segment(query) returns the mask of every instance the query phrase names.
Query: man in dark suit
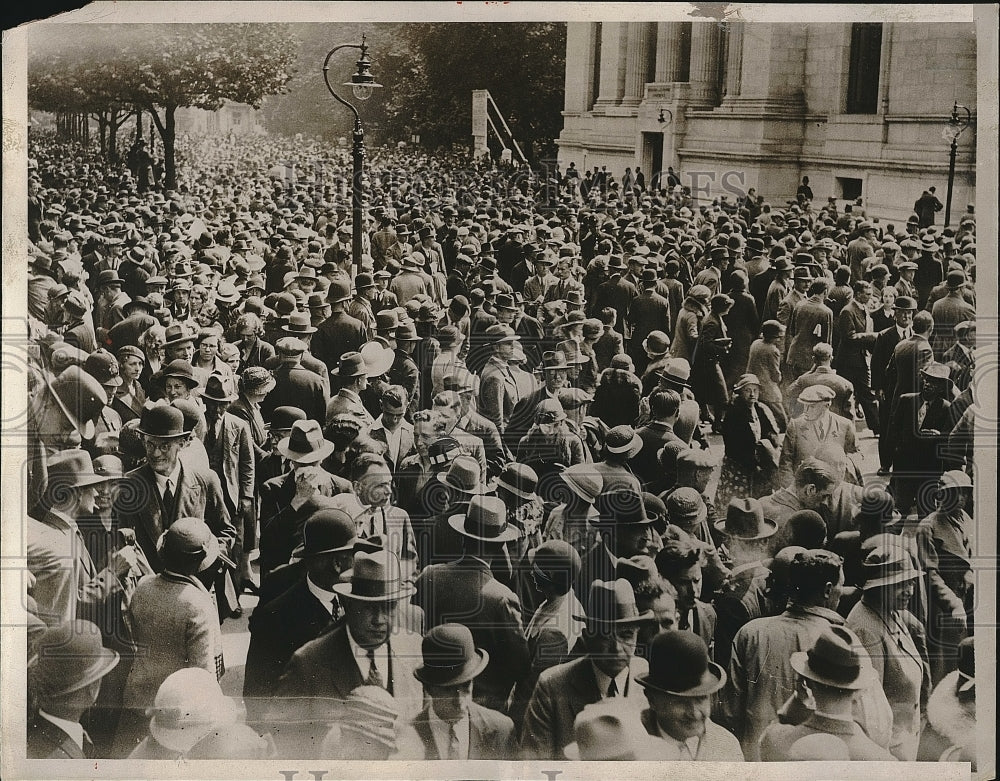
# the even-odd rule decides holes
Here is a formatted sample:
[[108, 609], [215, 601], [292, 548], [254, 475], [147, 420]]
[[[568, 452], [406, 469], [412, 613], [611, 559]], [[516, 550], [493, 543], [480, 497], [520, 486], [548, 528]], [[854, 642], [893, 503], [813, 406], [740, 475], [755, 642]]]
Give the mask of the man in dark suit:
[[239, 374], [243, 374], [249, 367], [263, 367], [276, 355], [273, 346], [262, 338], [264, 331], [263, 323], [257, 314], [249, 312], [241, 315], [236, 321], [236, 333], [239, 339], [234, 344], [240, 350]]
[[658, 282], [656, 270], [649, 268], [642, 270], [641, 277], [642, 292], [632, 300], [628, 313], [628, 323], [631, 328], [631, 354], [636, 366], [636, 372], [639, 376], [643, 374], [649, 359], [644, 347], [644, 339], [652, 332], [657, 330], [670, 334], [670, 311], [669, 302], [655, 290]]
[[868, 352], [873, 347], [876, 337], [871, 317], [867, 310], [867, 305], [871, 295], [871, 284], [863, 280], [852, 282], [854, 297], [841, 310], [835, 323], [833, 340], [836, 369], [841, 376], [852, 383], [855, 397], [862, 409], [869, 429], [873, 432], [878, 432], [878, 411], [871, 385]]
[[498, 497], [475, 495], [464, 513], [448, 517], [448, 525], [463, 538], [464, 554], [458, 560], [426, 567], [417, 578], [413, 603], [424, 610], [429, 627], [459, 621], [470, 627], [477, 646], [486, 650], [491, 660], [480, 677], [475, 692], [476, 703], [503, 712], [509, 695], [515, 684], [529, 672], [529, 656], [521, 615], [521, 604], [516, 594], [494, 577], [490, 566], [505, 561], [505, 543], [518, 539], [520, 531], [508, 523], [505, 504]]
[[122, 483], [113, 509], [119, 528], [134, 528], [137, 541], [154, 571], [159, 572], [163, 567], [156, 547], [160, 536], [178, 517], [203, 518], [217, 537], [223, 554], [229, 556], [238, 534], [225, 503], [219, 478], [211, 471], [200, 472], [183, 466], [179, 458], [180, 452], [191, 436], [183, 427], [184, 419], [182, 412], [174, 406], [158, 405], [145, 410], [138, 426], [145, 447], [146, 464], [128, 473]]
[[601, 539], [595, 543], [582, 558], [581, 574], [573, 586], [577, 594], [589, 593], [592, 582], [596, 580], [615, 580], [618, 560], [636, 555], [651, 555], [655, 553], [656, 535], [653, 525], [654, 520], [647, 516], [641, 496], [629, 487], [602, 492], [594, 503], [599, 516], [591, 520], [591, 524], [601, 532]]
[[345, 313], [346, 302], [351, 300], [350, 282], [338, 279], [331, 282], [328, 292], [328, 300], [331, 306], [331, 316], [319, 326], [311, 341], [311, 353], [331, 369], [337, 365], [342, 354], [359, 350], [364, 341], [364, 323]]
[[534, 422], [535, 409], [540, 402], [547, 399], [558, 399], [558, 392], [567, 384], [569, 367], [565, 353], [561, 351], [548, 351], [543, 354], [541, 368], [544, 384], [534, 392], [518, 401], [513, 410], [504, 435], [506, 444], [510, 447], [516, 448], [520, 440], [528, 431]]
[[812, 348], [820, 342], [832, 343], [833, 329], [833, 312], [824, 302], [829, 286], [828, 280], [821, 278], [813, 281], [808, 288], [808, 297], [794, 306], [788, 319], [786, 342], [785, 362], [789, 373], [786, 379], [792, 381], [812, 367]]
[[674, 433], [673, 426], [677, 419], [681, 400], [679, 394], [673, 390], [655, 389], [649, 397], [650, 413], [650, 422], [635, 431], [643, 442], [641, 450], [631, 460], [629, 466], [645, 487], [653, 483], [662, 476], [663, 470], [659, 456], [660, 451], [666, 444], [679, 449], [688, 446]]
[[487, 652], [475, 647], [471, 631], [463, 624], [449, 623], [432, 628], [425, 636], [422, 645], [423, 664], [413, 672], [422, 684], [427, 704], [410, 723], [399, 740], [399, 759], [430, 760], [509, 760], [514, 758], [514, 725], [510, 718], [496, 711], [485, 708], [473, 701], [474, 679], [485, 670], [490, 658]]
[[954, 328], [956, 340], [941, 356], [941, 360], [951, 368], [951, 378], [960, 392], [964, 392], [969, 387], [975, 371], [975, 357], [972, 351], [976, 345], [976, 324], [974, 320], [969, 320], [958, 323]]
[[932, 362], [920, 371], [920, 391], [901, 395], [893, 411], [892, 424], [895, 435], [894, 467], [891, 485], [897, 509], [906, 516], [916, 502], [919, 517], [924, 518], [934, 510], [932, 486], [936, 486], [938, 479], [947, 467], [942, 455], [946, 448], [949, 433], [955, 424], [949, 409], [952, 386], [949, 376], [950, 371], [946, 365]]
[[910, 337], [912, 324], [916, 308], [916, 302], [912, 297], [898, 296], [894, 304], [894, 312], [895, 324], [879, 333], [876, 337], [871, 359], [871, 386], [876, 395], [879, 405], [879, 442], [878, 446], [880, 465], [879, 473], [885, 475], [891, 470], [893, 446], [891, 430], [889, 426], [892, 399], [894, 391], [894, 381], [890, 384], [887, 372], [897, 344]]
[[387, 449], [384, 456], [390, 469], [394, 474], [401, 461], [414, 451], [414, 435], [413, 424], [403, 418], [410, 400], [403, 386], [395, 385], [387, 388], [381, 395], [380, 400], [382, 413], [375, 421], [368, 433], [374, 439], [385, 444]]
[[625, 579], [608, 581], [596, 581], [588, 591], [586, 616], [579, 616], [585, 623], [582, 642], [586, 650], [585, 656], [550, 668], [542, 672], [530, 700], [521, 733], [521, 748], [524, 759], [564, 759], [563, 749], [574, 741], [574, 721], [585, 706], [607, 699], [620, 698], [624, 709], [634, 712], [636, 720], [647, 703], [635, 679], [649, 670], [646, 661], [634, 655], [640, 624], [654, 620], [652, 610], [639, 614], [632, 585]]
[[[344, 624], [302, 646], [291, 657], [280, 680], [272, 706], [284, 717], [290, 707], [305, 721], [313, 720], [312, 727], [321, 729], [313, 748], [319, 749], [328, 721], [335, 715], [337, 701], [343, 701], [356, 688], [363, 685], [380, 686], [394, 696], [400, 719], [409, 720], [423, 708], [423, 692], [413, 673], [421, 658], [421, 636], [398, 621], [398, 605], [413, 594], [413, 586], [402, 581], [399, 560], [389, 551], [379, 550], [371, 552], [360, 550], [354, 553], [351, 582], [332, 585], [345, 610]], [[268, 721], [276, 717], [272, 711], [263, 721]], [[297, 698], [283, 704], [283, 698]]]
[[278, 356], [280, 363], [273, 373], [276, 384], [261, 404], [261, 412], [266, 421], [277, 406], [296, 406], [304, 410], [309, 418], [320, 421], [325, 420], [328, 397], [327, 389], [328, 383], [324, 386], [323, 378], [301, 365], [301, 359], [307, 348], [306, 343], [294, 337], [283, 337], [278, 342]]
[[342, 623], [344, 612], [340, 599], [332, 588], [352, 565], [354, 547], [357, 540], [354, 521], [344, 512], [332, 508], [315, 511], [306, 521], [303, 528], [303, 541], [293, 552], [303, 563], [299, 579], [285, 592], [267, 603], [258, 605], [249, 619], [250, 641], [247, 656], [243, 694], [249, 709], [259, 713], [260, 704], [250, 698], [270, 697], [276, 690], [284, 667], [298, 648]]
[[886, 385], [892, 389], [890, 416], [896, 405], [902, 395], [917, 392], [919, 388], [920, 371], [934, 360], [934, 354], [928, 338], [933, 328], [933, 318], [928, 312], [920, 311], [914, 315], [912, 323], [912, 333], [910, 337], [898, 343], [894, 349], [893, 354], [886, 369]]
[[28, 723], [26, 753], [27, 759], [82, 759], [95, 757], [93, 746], [81, 722], [83, 715], [96, 701], [102, 680], [119, 662], [119, 653], [102, 647], [100, 630], [94, 624], [80, 619], [50, 627], [40, 638], [36, 648], [37, 660], [29, 670], [30, 688], [37, 703], [37, 711]]

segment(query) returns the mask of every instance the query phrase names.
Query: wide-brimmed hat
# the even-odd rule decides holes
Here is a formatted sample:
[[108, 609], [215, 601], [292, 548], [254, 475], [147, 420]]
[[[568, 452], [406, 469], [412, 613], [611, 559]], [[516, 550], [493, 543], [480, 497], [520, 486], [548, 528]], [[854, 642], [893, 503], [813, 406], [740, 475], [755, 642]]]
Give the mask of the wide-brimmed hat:
[[791, 653], [790, 664], [795, 672], [808, 679], [824, 685], [843, 690], [863, 690], [878, 679], [869, 661], [861, 643], [853, 631], [843, 626], [829, 626], [819, 635], [810, 650]]
[[630, 459], [640, 452], [644, 442], [632, 426], [624, 424], [611, 428], [606, 434], [603, 448], [605, 453], [620, 455]]
[[445, 471], [438, 473], [436, 479], [442, 483], [461, 493], [470, 495], [483, 493], [486, 489], [481, 483], [482, 476], [479, 462], [476, 458], [466, 455], [458, 455], [451, 459], [449, 468]]
[[765, 518], [762, 505], [759, 500], [752, 498], [734, 498], [730, 500], [725, 519], [715, 523], [716, 530], [731, 538], [746, 540], [759, 540], [772, 536], [777, 530], [777, 525], [773, 520]]
[[343, 378], [348, 378], [368, 375], [368, 368], [363, 357], [360, 352], [348, 352], [341, 355], [337, 369], [331, 371], [331, 375]]
[[538, 483], [538, 476], [534, 469], [524, 464], [513, 462], [505, 467], [497, 479], [497, 486], [509, 492], [518, 498], [529, 501], [541, 498], [535, 493]]
[[107, 482], [109, 478], [96, 472], [90, 455], [87, 451], [79, 449], [71, 449], [58, 452], [48, 457], [47, 465], [47, 484], [50, 491], [57, 492], [61, 489], [85, 487]]
[[335, 508], [325, 508], [315, 512], [306, 519], [302, 529], [302, 540], [292, 552], [293, 558], [303, 559], [325, 554], [353, 550], [357, 542], [356, 525], [353, 519], [343, 511]]
[[317, 328], [312, 325], [311, 320], [311, 315], [307, 312], [301, 312], [295, 311], [288, 315], [287, 319], [280, 329], [283, 333], [295, 335], [308, 335], [316, 332]]
[[324, 438], [320, 425], [316, 420], [307, 419], [293, 423], [289, 435], [278, 443], [277, 450], [282, 455], [295, 463], [306, 464], [316, 463], [323, 460], [334, 451], [334, 444]]
[[176, 520], [160, 537], [157, 544], [157, 551], [166, 569], [184, 575], [193, 575], [206, 570], [221, 557], [219, 542], [203, 519], [191, 517], [184, 517]]
[[393, 552], [383, 549], [373, 551], [357, 550], [354, 554], [352, 569], [342, 576], [346, 582], [334, 584], [333, 589], [338, 595], [356, 600], [372, 602], [383, 602], [398, 601], [411, 596], [416, 592], [413, 585], [403, 581], [399, 558]]
[[204, 389], [201, 394], [201, 398], [207, 400], [222, 403], [235, 401], [238, 397], [233, 376], [212, 373], [208, 378]]
[[240, 299], [240, 294], [233, 283], [226, 280], [220, 281], [215, 292], [215, 301], [224, 304], [236, 304]]
[[626, 699], [617, 697], [604, 699], [587, 705], [576, 715], [574, 722], [574, 741], [562, 749], [567, 759], [587, 761], [653, 761], [663, 759], [663, 741], [650, 735], [644, 729], [636, 709], [628, 707]]
[[622, 577], [612, 581], [595, 580], [591, 584], [586, 604], [586, 615], [574, 615], [573, 619], [584, 622], [589, 626], [634, 625], [655, 620], [653, 612], [650, 610], [640, 613], [636, 603], [634, 590], [630, 582]]
[[101, 679], [117, 665], [120, 659], [118, 652], [103, 647], [101, 632], [93, 622], [78, 619], [74, 619], [50, 627], [42, 633], [35, 648], [35, 661], [30, 670], [31, 684], [43, 702], [72, 693]]
[[186, 667], [171, 673], [161, 684], [154, 699], [149, 726], [150, 735], [164, 747], [173, 751], [184, 752], [189, 750], [204, 737], [210, 734], [216, 729], [236, 723], [239, 717], [239, 711], [233, 701], [224, 695], [215, 677], [215, 673], [200, 667]]
[[603, 488], [603, 479], [600, 473], [595, 470], [592, 464], [581, 463], [570, 466], [558, 473], [562, 479], [575, 494], [585, 501], [591, 504], [595, 503]]
[[253, 366], [244, 370], [239, 379], [239, 386], [242, 392], [249, 394], [263, 393], [267, 393], [275, 387], [276, 381], [271, 372], [267, 369], [261, 366]]
[[915, 567], [909, 554], [903, 548], [889, 547], [878, 547], [868, 554], [862, 563], [863, 590], [899, 583], [914, 579], [922, 575], [922, 571]]
[[710, 660], [707, 645], [698, 634], [685, 630], [669, 630], [654, 637], [649, 648], [649, 673], [636, 677], [636, 683], [645, 688], [679, 697], [705, 697], [719, 690], [725, 685], [727, 676], [722, 667]]
[[520, 530], [507, 522], [507, 513], [506, 506], [502, 500], [494, 496], [485, 496], [480, 494], [472, 497], [465, 513], [453, 515], [448, 518], [448, 524], [461, 535], [482, 542], [502, 543], [518, 539], [521, 535]]
[[151, 436], [159, 438], [176, 438], [186, 436], [189, 432], [184, 429], [184, 413], [175, 406], [162, 403], [156, 403], [143, 409], [137, 431], [144, 436]]
[[615, 527], [649, 525], [654, 523], [655, 519], [650, 518], [645, 511], [645, 504], [640, 494], [630, 488], [619, 488], [601, 492], [595, 501], [595, 508], [598, 513], [598, 517], [591, 520], [592, 524], [598, 527]]
[[170, 347], [176, 345], [195, 341], [195, 335], [190, 332], [183, 324], [176, 323], [167, 326], [164, 335], [164, 347]]
[[360, 355], [367, 369], [366, 373], [372, 377], [379, 377], [389, 371], [395, 359], [395, 352], [383, 342], [377, 339], [366, 343], [360, 347]]
[[414, 669], [414, 676], [423, 683], [443, 687], [460, 685], [472, 680], [484, 670], [489, 662], [489, 655], [486, 651], [476, 648], [471, 631], [464, 624], [454, 623], [445, 623], [432, 628], [425, 635], [422, 642], [422, 665]]
[[157, 384], [161, 384], [168, 378], [180, 379], [191, 389], [198, 387], [200, 383], [190, 362], [183, 359], [175, 359], [164, 366], [155, 376], [155, 380]]

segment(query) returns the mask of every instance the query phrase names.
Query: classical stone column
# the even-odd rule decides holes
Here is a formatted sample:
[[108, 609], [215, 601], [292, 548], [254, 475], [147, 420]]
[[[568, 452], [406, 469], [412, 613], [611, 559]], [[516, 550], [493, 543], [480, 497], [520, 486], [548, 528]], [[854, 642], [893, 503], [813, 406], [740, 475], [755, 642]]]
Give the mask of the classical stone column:
[[591, 82], [594, 70], [593, 60], [595, 53], [593, 22], [568, 22], [567, 27], [565, 89], [565, 111], [572, 113], [581, 113], [589, 110], [593, 99]]
[[685, 33], [689, 31], [692, 23], [678, 22], [658, 22], [657, 27], [657, 42], [654, 81], [658, 83], [669, 83], [687, 80], [684, 73], [687, 60]]
[[649, 71], [649, 62], [653, 44], [651, 24], [643, 22], [627, 23], [626, 74], [623, 105], [638, 105], [643, 99], [645, 85], [652, 75]]
[[725, 93], [727, 97], [735, 97], [740, 94], [742, 83], [742, 70], [744, 23], [740, 22], [727, 23], [727, 45], [728, 49], [727, 54]]
[[627, 38], [626, 29], [629, 23], [617, 22], [601, 22], [601, 48], [600, 81], [598, 97], [594, 107], [618, 105], [624, 95], [626, 71], [626, 52]]
[[717, 105], [719, 96], [720, 55], [720, 28], [717, 22], [697, 22], [692, 24], [692, 37], [690, 61], [690, 106], [694, 108], [709, 108]]

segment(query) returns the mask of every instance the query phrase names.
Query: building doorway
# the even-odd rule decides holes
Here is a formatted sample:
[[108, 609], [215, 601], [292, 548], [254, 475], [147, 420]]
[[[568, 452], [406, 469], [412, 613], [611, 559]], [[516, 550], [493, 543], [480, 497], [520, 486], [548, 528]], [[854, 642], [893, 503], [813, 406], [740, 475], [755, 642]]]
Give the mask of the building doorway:
[[664, 133], [642, 132], [642, 144], [641, 167], [646, 173], [646, 181], [655, 189], [659, 189], [660, 174], [663, 169], [663, 155]]

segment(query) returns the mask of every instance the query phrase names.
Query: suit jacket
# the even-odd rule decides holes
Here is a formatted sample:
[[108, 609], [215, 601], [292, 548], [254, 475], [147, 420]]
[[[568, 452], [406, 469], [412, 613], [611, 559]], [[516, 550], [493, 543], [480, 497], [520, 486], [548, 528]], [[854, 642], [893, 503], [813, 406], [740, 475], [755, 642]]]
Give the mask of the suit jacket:
[[85, 753], [69, 735], [53, 723], [37, 714], [28, 725], [27, 734], [26, 759], [85, 759]]
[[[239, 348], [241, 356], [237, 372], [238, 374], [242, 374], [247, 368], [266, 366], [267, 362], [275, 356], [275, 350], [273, 346], [262, 338], [257, 338], [252, 346], [247, 350], [242, 340], [235, 342], [235, 346]], [[246, 354], [244, 358], [244, 351]]]
[[851, 761], [893, 761], [895, 757], [867, 736], [859, 725], [854, 721], [829, 718], [821, 714], [815, 713], [800, 725], [783, 724], [775, 722], [766, 728], [761, 741], [759, 754], [762, 761], [789, 761], [789, 748], [799, 739], [812, 735], [831, 735], [840, 739], [846, 744]]
[[471, 631], [477, 646], [490, 654], [489, 664], [476, 680], [474, 696], [479, 703], [497, 710], [504, 709], [507, 698], [516, 682], [528, 674], [530, 664], [519, 599], [510, 589], [495, 579], [487, 563], [478, 558], [464, 557], [457, 561], [425, 567], [416, 580], [417, 591], [412, 603], [424, 609], [428, 629], [443, 623], [456, 622], [465, 624]]
[[653, 290], [645, 290], [632, 300], [628, 313], [628, 318], [632, 329], [631, 344], [633, 352], [638, 351], [643, 351], [642, 342], [653, 330], [660, 330], [669, 337], [670, 319], [669, 302]]
[[252, 444], [256, 459], [255, 465], [262, 459], [269, 455], [269, 451], [263, 449], [268, 437], [268, 429], [259, 408], [250, 404], [244, 396], [240, 397], [229, 405], [227, 412], [245, 422], [249, 427]]
[[50, 626], [85, 617], [103, 627], [106, 623], [98, 619], [102, 607], [112, 595], [121, 589], [114, 571], [110, 569], [98, 570], [85, 543], [84, 537], [77, 526], [50, 512], [44, 515], [41, 521], [27, 517], [27, 566], [36, 580], [29, 591], [37, 603], [37, 615]]
[[501, 472], [502, 466], [512, 459], [504, 444], [499, 430], [495, 423], [474, 410], [471, 410], [459, 419], [457, 427], [482, 440], [487, 460], [488, 469], [495, 474]]
[[795, 471], [802, 462], [814, 456], [819, 449], [825, 445], [835, 444], [843, 448], [845, 454], [857, 452], [856, 436], [853, 422], [831, 412], [822, 419], [826, 434], [821, 440], [812, 422], [800, 416], [789, 421], [782, 445], [779, 467], [779, 479], [778, 484], [788, 486], [793, 484]]
[[864, 307], [853, 299], [843, 307], [837, 317], [835, 325], [833, 342], [836, 368], [842, 372], [855, 371], [866, 371], [868, 366], [867, 355], [875, 341], [874, 327], [870, 315]]
[[[941, 474], [945, 470], [944, 451], [950, 431], [954, 424], [950, 411], [950, 403], [945, 400], [938, 400], [929, 405], [922, 424], [918, 424], [918, 414], [922, 401], [920, 393], [906, 393], [899, 398], [894, 408], [892, 419], [892, 429], [894, 433], [894, 467], [901, 472], [920, 472], [930, 478]], [[928, 430], [937, 430], [939, 434], [933, 434]]]
[[[400, 424], [400, 441], [398, 457], [394, 459], [387, 448], [385, 458], [394, 475], [397, 468], [404, 458], [414, 452], [414, 444], [413, 425], [404, 419]], [[379, 421], [376, 421], [368, 432], [372, 439], [388, 445], [387, 432]]]
[[812, 348], [820, 342], [831, 343], [833, 328], [833, 312], [822, 302], [809, 298], [795, 305], [789, 318], [786, 352], [786, 364], [798, 374], [808, 370], [813, 364]]
[[284, 593], [265, 604], [259, 604], [249, 618], [250, 641], [246, 662], [243, 694], [244, 698], [269, 697], [275, 692], [285, 667], [295, 652], [304, 645], [340, 624], [342, 615], [335, 619], [329, 610], [319, 602], [310, 590], [304, 575]]
[[513, 376], [504, 365], [491, 358], [482, 370], [479, 394], [479, 410], [490, 420], [495, 421], [498, 428], [501, 432], [505, 430], [519, 398], [516, 382]]
[[941, 355], [941, 361], [950, 364], [952, 368], [951, 377], [957, 388], [963, 392], [968, 388], [975, 370], [975, 356], [963, 346], [956, 342]]
[[130, 401], [128, 403], [121, 395], [115, 395], [110, 406], [120, 417], [123, 424], [141, 417], [142, 408], [146, 399], [146, 395], [144, 390], [140, 384], [136, 381]]
[[[743, 761], [743, 755], [738, 740], [728, 731], [709, 719], [705, 725], [705, 731], [699, 742], [696, 756], [693, 757], [693, 761], [713, 762], [734, 762]], [[649, 735], [662, 739], [656, 720], [655, 713], [648, 708], [643, 710], [640, 715], [641, 722]], [[669, 745], [664, 740], [664, 748], [669, 751]], [[673, 754], [669, 758], [674, 759]]]
[[915, 333], [896, 345], [886, 369], [885, 384], [887, 395], [891, 392], [894, 405], [903, 394], [913, 393], [919, 390], [919, 371], [935, 359], [930, 343], [924, 336]]
[[347, 352], [358, 351], [364, 340], [364, 324], [344, 312], [334, 312], [329, 318], [320, 324], [310, 343], [310, 352], [329, 368], [336, 367], [339, 363], [340, 356]]
[[889, 383], [887, 375], [888, 368], [896, 346], [900, 340], [898, 327], [894, 324], [880, 332], [876, 337], [871, 357], [871, 386], [873, 391], [884, 394], [887, 400], [893, 395], [895, 382]]
[[[277, 696], [302, 698], [301, 704], [320, 708], [319, 712], [330, 711], [331, 700], [343, 701], [356, 688], [365, 683], [349, 643], [347, 625], [343, 625], [307, 643], [293, 653], [277, 686]], [[392, 629], [389, 642], [391, 672], [385, 686], [390, 687], [399, 709], [399, 716], [404, 720], [414, 717], [424, 705], [422, 687], [412, 672], [422, 663], [421, 635], [399, 625]]]
[[219, 540], [222, 552], [229, 553], [237, 537], [237, 531], [230, 518], [218, 476], [210, 471], [201, 472], [189, 469], [182, 464], [178, 484], [174, 490], [174, 512], [167, 518], [152, 468], [146, 464], [126, 474], [113, 510], [119, 527], [135, 529], [137, 541], [155, 572], [159, 572], [163, 567], [155, 546], [160, 536], [177, 518], [192, 517], [203, 518]]
[[[575, 741], [574, 720], [586, 705], [598, 702], [603, 697], [598, 688], [592, 660], [587, 656], [547, 669], [541, 673], [531, 698], [523, 724], [521, 738], [522, 757], [527, 760], [535, 759], [564, 760], [563, 748]], [[621, 696], [627, 707], [634, 708], [637, 718], [647, 703], [642, 688], [635, 683], [635, 678], [648, 672], [648, 664], [643, 658], [632, 656], [628, 686]]]
[[[469, 760], [511, 760], [515, 758], [514, 722], [502, 713], [481, 706], [474, 702], [469, 707]], [[431, 730], [428, 709], [429, 705], [417, 714], [404, 729], [398, 743], [400, 752], [393, 758], [415, 761], [441, 759]]]
[[316, 420], [324, 420], [328, 426], [335, 415], [344, 413], [353, 415], [361, 424], [363, 428], [367, 428], [374, 424], [374, 419], [359, 398], [352, 394], [348, 395], [347, 389], [342, 389], [332, 397], [326, 405], [324, 413]]
[[[854, 387], [852, 382], [839, 375], [833, 368], [818, 366], [813, 369], [801, 375], [788, 387], [787, 396], [787, 408], [792, 415], [801, 414], [802, 406], [797, 400], [800, 393], [807, 388], [816, 385], [823, 385], [833, 390], [836, 396], [831, 407], [833, 413], [853, 421], [853, 415], [851, 404], [854, 394]], [[847, 370], [858, 367], [850, 365]]]
[[231, 511], [240, 511], [242, 501], [253, 501], [256, 489], [255, 478], [255, 461], [249, 425], [243, 420], [226, 412], [222, 418], [222, 424], [217, 443], [222, 452], [221, 474], [216, 472], [220, 478], [224, 496], [229, 504]]
[[976, 308], [962, 297], [961, 291], [954, 291], [934, 303], [931, 309], [934, 323], [931, 339], [931, 345], [936, 354], [941, 354], [954, 342], [954, 326], [961, 322], [968, 320], [974, 321], [976, 317]]
[[314, 372], [301, 365], [287, 366], [278, 367], [273, 372], [276, 384], [261, 403], [261, 413], [265, 419], [269, 419], [274, 410], [281, 406], [294, 406], [302, 409], [309, 418], [319, 421], [325, 420], [327, 409], [327, 394], [324, 388], [322, 378]]

